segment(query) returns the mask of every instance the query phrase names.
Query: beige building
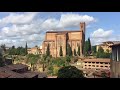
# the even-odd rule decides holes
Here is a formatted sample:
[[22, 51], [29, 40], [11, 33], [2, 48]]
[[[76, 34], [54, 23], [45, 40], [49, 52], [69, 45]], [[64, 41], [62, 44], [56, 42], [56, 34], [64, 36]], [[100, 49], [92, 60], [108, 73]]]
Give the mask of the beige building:
[[34, 48], [27, 49], [28, 53], [29, 54], [33, 54], [37, 55], [38, 54], [42, 54], [42, 49], [38, 47], [32, 47]]
[[78, 47], [80, 44], [80, 54], [81, 56], [84, 55], [83, 49], [85, 41], [85, 23], [80, 23], [80, 30], [74, 31], [50, 31], [46, 32], [45, 39], [43, 42], [42, 47], [43, 47], [42, 50], [43, 54], [47, 53], [46, 52], [46, 50], [49, 42], [50, 48], [50, 53], [53, 57], [57, 57], [61, 56], [59, 54], [60, 50], [60, 46], [62, 46], [63, 56], [66, 56], [67, 48], [68, 43], [71, 47], [73, 52], [75, 48], [76, 52], [78, 51]]
[[102, 47], [105, 53], [106, 51], [107, 53], [107, 49], [109, 52], [112, 52], [112, 48], [110, 46], [114, 45], [115, 44], [120, 43], [120, 41], [105, 41], [107, 42], [103, 42], [102, 44], [96, 46], [96, 50], [98, 51], [99, 47]]
[[110, 69], [110, 59], [104, 59], [100, 58], [102, 59], [98, 58], [100, 59], [86, 59], [82, 62], [85, 62], [83, 64], [83, 68], [86, 69], [93, 69], [97, 70], [106, 69]]
[[85, 70], [89, 69], [94, 70], [109, 69], [110, 69], [110, 59], [106, 59], [100, 58], [99, 59], [95, 58], [93, 59], [85, 59], [77, 62], [76, 64], [77, 68], [81, 69], [85, 69]]

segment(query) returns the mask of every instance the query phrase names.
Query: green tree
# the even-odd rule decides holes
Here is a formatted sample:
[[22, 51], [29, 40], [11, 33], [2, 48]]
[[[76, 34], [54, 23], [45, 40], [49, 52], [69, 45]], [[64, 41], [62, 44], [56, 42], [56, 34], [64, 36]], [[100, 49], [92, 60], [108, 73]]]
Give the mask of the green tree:
[[88, 54], [89, 46], [88, 45], [88, 41], [85, 41], [85, 46], [84, 48], [85, 56], [89, 55]]
[[95, 53], [96, 53], [96, 46], [92, 46], [92, 52]]
[[100, 47], [99, 46], [97, 54], [97, 58], [104, 58], [105, 54], [103, 49], [104, 48]]
[[50, 47], [48, 42], [47, 50], [46, 51], [46, 55], [49, 56], [50, 56]]
[[108, 48], [106, 51], [108, 54], [110, 52]]
[[80, 45], [78, 47], [78, 51], [77, 53], [80, 57]]
[[60, 46], [60, 50], [59, 55], [62, 56], [63, 56], [62, 46]]
[[16, 51], [16, 54], [19, 55], [20, 55], [20, 51], [21, 47], [18, 47]]
[[4, 63], [3, 56], [0, 52], [0, 67], [4, 66], [5, 64]]
[[28, 53], [27, 58], [28, 62], [30, 63], [33, 70], [34, 72], [35, 68], [34, 65], [36, 64], [40, 57], [39, 55], [29, 54]]
[[91, 52], [91, 42], [89, 37], [88, 39], [88, 53], [90, 56]]
[[6, 45], [4, 44], [2, 45], [1, 46], [2, 50], [3, 48], [4, 54], [6, 51]]
[[101, 47], [99, 47], [98, 50], [98, 52], [103, 53], [104, 53], [104, 49]]
[[77, 56], [76, 51], [74, 48], [74, 56]]
[[71, 57], [67, 55], [66, 58], [67, 63], [70, 63], [71, 61]]
[[109, 78], [109, 77], [106, 72], [102, 72], [101, 75], [102, 78]]
[[69, 43], [67, 43], [67, 54], [68, 56], [72, 56], [72, 49]]
[[20, 51], [20, 55], [25, 55], [25, 48], [21, 47]]
[[51, 65], [49, 66], [48, 67], [48, 74], [53, 75], [53, 71], [54, 69], [52, 65]]
[[13, 44], [12, 49], [15, 49], [15, 46]]
[[12, 46], [9, 50], [9, 55], [15, 55], [16, 53], [16, 51], [15, 46]]
[[58, 70], [58, 74], [57, 78], [84, 78], [83, 71], [76, 68], [77, 67], [71, 66], [65, 66], [67, 67], [63, 67]]
[[28, 54], [27, 49], [27, 43], [26, 41], [25, 51], [25, 55], [27, 55]]
[[42, 65], [43, 71], [44, 72], [45, 71], [45, 67], [47, 56], [48, 55], [42, 55], [41, 57], [41, 61], [39, 62], [41, 62], [43, 66]]
[[87, 41], [85, 41], [84, 51], [85, 53], [85, 56], [87, 56], [91, 54], [91, 42], [89, 37]]

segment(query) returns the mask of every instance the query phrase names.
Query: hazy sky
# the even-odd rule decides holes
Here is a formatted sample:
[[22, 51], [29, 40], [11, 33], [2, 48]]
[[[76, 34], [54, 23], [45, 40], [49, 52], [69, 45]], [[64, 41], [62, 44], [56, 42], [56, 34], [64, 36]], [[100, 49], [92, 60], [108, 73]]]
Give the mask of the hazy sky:
[[0, 12], [0, 44], [6, 44], [6, 46], [10, 46], [15, 45], [16, 47], [21, 46], [25, 46], [25, 42], [27, 41], [28, 45], [28, 47], [33, 47], [36, 45], [40, 46], [41, 45], [43, 40], [44, 40], [45, 32], [49, 30], [53, 31], [54, 30], [80, 30], [79, 23], [82, 22], [86, 22], [86, 40], [89, 36], [90, 37], [92, 45], [95, 45], [100, 43], [104, 41], [116, 41], [120, 40], [120, 13], [118, 12]]

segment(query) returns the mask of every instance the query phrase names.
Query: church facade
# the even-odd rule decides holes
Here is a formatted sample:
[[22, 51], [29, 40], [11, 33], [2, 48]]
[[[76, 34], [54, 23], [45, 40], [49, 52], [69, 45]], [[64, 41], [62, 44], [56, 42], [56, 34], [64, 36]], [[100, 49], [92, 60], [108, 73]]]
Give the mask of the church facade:
[[74, 53], [74, 49], [75, 49], [77, 53], [78, 49], [78, 46], [80, 46], [80, 55], [83, 56], [84, 54], [83, 47], [84, 49], [85, 37], [85, 22], [81, 22], [80, 25], [80, 30], [74, 31], [76, 30], [72, 31], [47, 31], [45, 37], [45, 39], [42, 44], [42, 53], [45, 54], [47, 49], [48, 44], [49, 44], [50, 50], [50, 55], [52, 55], [54, 57], [60, 57], [60, 53], [59, 55], [60, 49], [60, 45], [62, 48], [63, 56], [66, 56], [67, 50], [67, 45], [68, 43], [71, 47], [73, 53]]

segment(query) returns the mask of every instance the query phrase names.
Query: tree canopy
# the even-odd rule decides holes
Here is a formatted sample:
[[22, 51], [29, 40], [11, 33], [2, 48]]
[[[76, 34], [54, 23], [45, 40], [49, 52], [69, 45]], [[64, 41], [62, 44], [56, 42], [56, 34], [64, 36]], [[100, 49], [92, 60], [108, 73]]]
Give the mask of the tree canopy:
[[9, 55], [26, 55], [26, 53], [25, 48], [21, 47], [14, 48], [16, 47], [14, 46], [11, 47], [13, 48], [10, 48], [8, 52], [9, 52]]
[[99, 47], [98, 50], [97, 54], [97, 58], [110, 58], [111, 53], [107, 52], [109, 51], [105, 52], [104, 51], [102, 47]]
[[80, 70], [73, 66], [65, 66], [67, 67], [63, 67], [58, 70], [58, 78], [84, 78], [83, 71]]
[[92, 52], [95, 53], [96, 53], [96, 46], [92, 46]]

